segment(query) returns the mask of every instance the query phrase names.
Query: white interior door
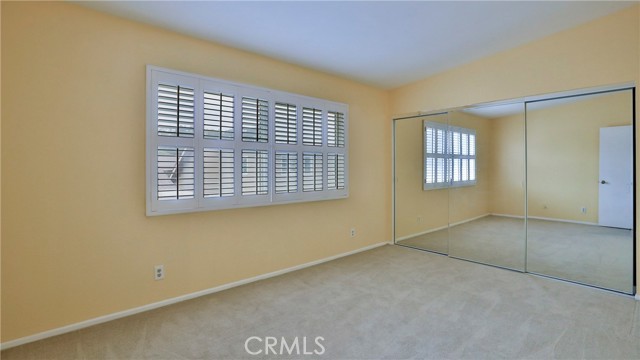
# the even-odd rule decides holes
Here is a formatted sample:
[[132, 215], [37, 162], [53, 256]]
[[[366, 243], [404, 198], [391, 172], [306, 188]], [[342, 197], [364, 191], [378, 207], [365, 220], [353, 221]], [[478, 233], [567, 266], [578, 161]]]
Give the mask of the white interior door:
[[617, 127], [600, 128], [599, 191], [599, 224], [603, 226], [631, 229], [633, 222], [633, 163], [632, 126], [617, 126]]

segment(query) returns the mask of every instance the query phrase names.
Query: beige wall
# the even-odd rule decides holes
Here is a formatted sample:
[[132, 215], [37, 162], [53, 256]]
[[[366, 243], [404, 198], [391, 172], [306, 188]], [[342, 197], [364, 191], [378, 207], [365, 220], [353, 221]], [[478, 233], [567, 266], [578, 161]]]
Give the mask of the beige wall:
[[[88, 10], [70, 3], [24, 3], [2, 2], [2, 155], [2, 342], [77, 322], [304, 263], [390, 240], [390, 156], [389, 93], [328, 75]], [[350, 104], [350, 198], [342, 200], [153, 217], [145, 217], [145, 64], [156, 65]], [[165, 264], [166, 279], [153, 281], [153, 265]], [[349, 228], [357, 227], [357, 238], [349, 238]]]
[[[511, 50], [506, 51], [402, 87], [392, 91], [391, 102], [391, 111], [394, 116], [422, 111], [430, 111], [473, 104], [576, 89], [632, 82], [640, 84], [640, 6], [636, 6]], [[636, 104], [638, 100], [640, 92], [636, 92]], [[636, 155], [636, 161], [640, 161], [640, 156]], [[638, 192], [638, 181], [635, 186]], [[640, 246], [637, 250], [640, 257]]]

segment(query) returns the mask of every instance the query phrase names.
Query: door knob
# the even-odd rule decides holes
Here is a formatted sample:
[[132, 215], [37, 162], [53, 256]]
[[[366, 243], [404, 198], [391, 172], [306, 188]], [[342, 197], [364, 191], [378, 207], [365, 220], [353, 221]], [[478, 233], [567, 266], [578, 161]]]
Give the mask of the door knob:
[[606, 184], [609, 183], [604, 180], [603, 180], [599, 183], [604, 184]]

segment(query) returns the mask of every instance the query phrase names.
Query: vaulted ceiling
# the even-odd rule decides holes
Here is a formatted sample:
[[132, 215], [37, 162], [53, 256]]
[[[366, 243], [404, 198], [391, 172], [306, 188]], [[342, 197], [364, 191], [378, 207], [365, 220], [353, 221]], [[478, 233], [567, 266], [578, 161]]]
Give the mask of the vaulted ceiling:
[[83, 1], [77, 3], [97, 10], [252, 52], [306, 67], [334, 74], [383, 88], [391, 88], [406, 84], [501, 51], [518, 46], [620, 10], [639, 2], [605, 1], [543, 1], [527, 2], [505, 1], [490, 2], [480, 1], [462, 2], [418, 1], [293, 1], [283, 2], [259, 1], [216, 1], [202, 2], [180, 1]]

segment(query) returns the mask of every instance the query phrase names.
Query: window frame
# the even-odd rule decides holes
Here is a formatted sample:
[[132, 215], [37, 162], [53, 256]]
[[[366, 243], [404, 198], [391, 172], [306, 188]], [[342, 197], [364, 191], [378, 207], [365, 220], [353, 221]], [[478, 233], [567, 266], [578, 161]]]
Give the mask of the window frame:
[[[147, 64], [146, 169], [146, 215], [150, 216], [262, 206], [314, 201], [342, 199], [349, 197], [349, 137], [349, 109], [347, 104], [243, 84], [159, 67]], [[195, 193], [193, 199], [167, 200], [159, 200], [157, 196], [158, 177], [157, 170], [157, 146], [189, 147], [194, 149], [195, 159]], [[157, 89], [160, 83], [177, 86], [188, 86], [194, 88], [194, 137], [158, 136], [157, 110], [158, 106]], [[234, 166], [234, 194], [230, 196], [219, 196], [204, 197], [204, 149], [226, 149], [233, 150]], [[233, 95], [233, 124], [234, 140], [204, 138], [204, 104], [203, 97], [205, 92]], [[267, 178], [268, 182], [266, 195], [242, 195], [242, 150], [266, 150], [268, 154]], [[250, 142], [242, 140], [242, 97], [249, 97], [268, 101], [268, 142]], [[297, 191], [289, 193], [276, 193], [275, 173], [276, 152], [297, 152]], [[296, 144], [275, 143], [275, 102], [296, 105]], [[303, 156], [305, 152], [323, 153], [323, 186], [321, 191], [303, 192]], [[303, 108], [320, 109], [322, 116], [322, 146], [303, 145]], [[344, 189], [328, 189], [327, 168], [327, 157], [329, 153], [344, 154]], [[341, 113], [344, 124], [344, 147], [328, 146], [328, 112]]]
[[[422, 182], [424, 191], [440, 189], [473, 186], [477, 184], [477, 134], [475, 129], [453, 126], [443, 123], [423, 120], [423, 163]], [[443, 153], [436, 152], [430, 153], [428, 147], [428, 129], [440, 130], [444, 131], [443, 142]], [[436, 182], [429, 182], [427, 174], [429, 159], [443, 159], [443, 163], [442, 170], [444, 174], [444, 181], [438, 182], [436, 177]], [[468, 180], [454, 180], [453, 173], [453, 162], [456, 160], [468, 160]], [[468, 154], [455, 154], [452, 148], [454, 134], [467, 135], [468, 147]], [[471, 163], [471, 159], [475, 165], [472, 180]], [[471, 155], [471, 138], [473, 135], [473, 155]], [[461, 169], [460, 165], [460, 179], [462, 179]], [[435, 165], [436, 172], [439, 166]]]

